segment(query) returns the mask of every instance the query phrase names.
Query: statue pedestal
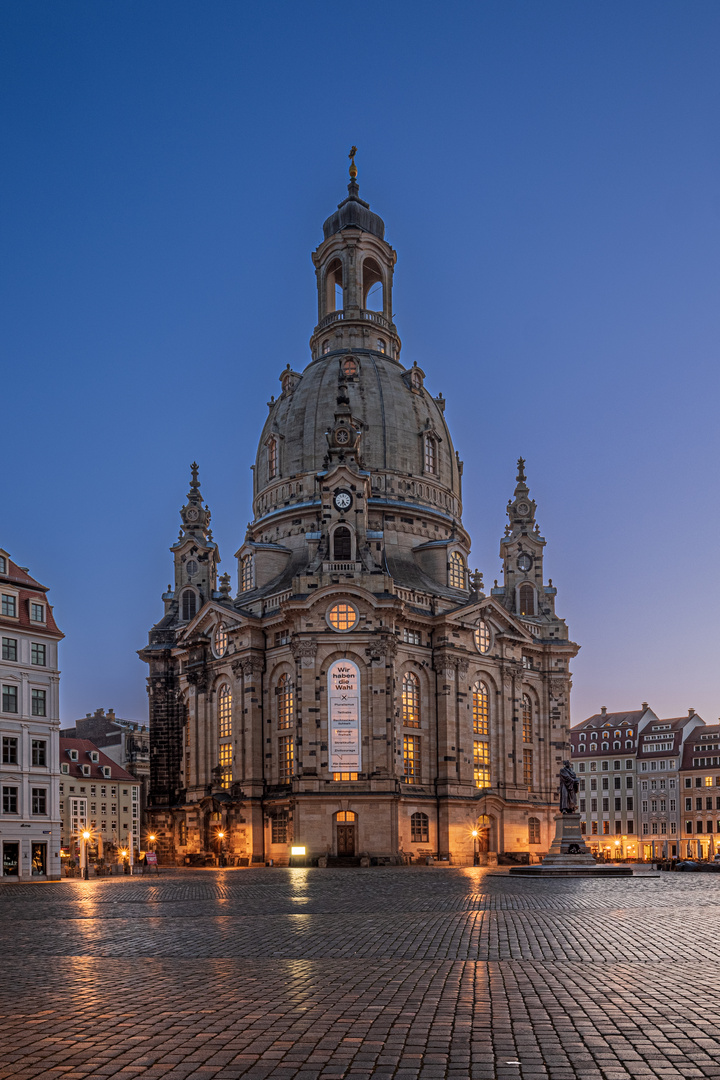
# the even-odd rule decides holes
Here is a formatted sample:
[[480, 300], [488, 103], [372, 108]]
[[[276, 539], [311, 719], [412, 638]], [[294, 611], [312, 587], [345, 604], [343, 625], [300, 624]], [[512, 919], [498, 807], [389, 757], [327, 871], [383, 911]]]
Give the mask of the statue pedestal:
[[604, 876], [633, 876], [632, 866], [604, 863], [597, 863], [587, 847], [580, 826], [580, 815], [576, 813], [566, 813], [555, 816], [556, 832], [548, 853], [540, 865], [512, 867], [509, 873], [541, 877], [554, 876]]

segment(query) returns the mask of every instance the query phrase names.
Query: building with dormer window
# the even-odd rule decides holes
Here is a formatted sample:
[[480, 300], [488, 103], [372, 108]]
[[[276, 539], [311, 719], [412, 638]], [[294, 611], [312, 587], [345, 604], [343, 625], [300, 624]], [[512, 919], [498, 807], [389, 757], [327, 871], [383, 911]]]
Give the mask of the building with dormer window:
[[311, 861], [367, 859], [379, 863], [432, 856], [464, 864], [493, 853], [541, 854], [548, 851], [558, 806], [558, 772], [568, 752], [570, 662], [578, 651], [555, 607], [556, 590], [543, 574], [544, 547], [521, 458], [501, 550], [503, 582], [486, 595], [480, 572], [469, 572], [471, 540], [462, 522], [462, 463], [453, 446], [442, 395], [431, 393], [424, 370], [404, 362], [391, 302], [396, 253], [385, 239], [385, 224], [360, 197], [353, 158], [347, 196], [323, 225], [323, 240], [313, 254], [319, 306], [307, 365], [281, 371], [281, 396], [270, 400], [254, 466], [253, 517], [238, 553], [238, 590], [233, 596], [229, 574], [217, 579], [218, 556], [195, 465], [179, 537], [172, 549], [175, 580], [164, 595], [165, 611], [139, 655], [149, 664], [151, 763], [150, 815], [162, 858], [180, 863], [218, 853], [238, 864], [288, 863], [295, 846]]

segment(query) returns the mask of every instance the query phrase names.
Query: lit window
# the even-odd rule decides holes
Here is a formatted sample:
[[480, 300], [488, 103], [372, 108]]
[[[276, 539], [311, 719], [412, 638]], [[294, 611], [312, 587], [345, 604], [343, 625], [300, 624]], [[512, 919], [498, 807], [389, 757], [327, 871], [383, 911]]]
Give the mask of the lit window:
[[524, 744], [533, 742], [532, 733], [532, 704], [529, 696], [525, 694], [522, 700], [522, 736]]
[[253, 587], [253, 558], [251, 554], [247, 554], [242, 557], [241, 564], [241, 591], [250, 591]]
[[225, 789], [229, 788], [232, 778], [232, 745], [229, 743], [220, 744], [219, 751], [219, 759], [221, 782], [221, 786]]
[[426, 473], [432, 474], [436, 473], [437, 460], [436, 445], [435, 439], [431, 435], [426, 435], [424, 441], [424, 468]]
[[466, 570], [464, 558], [459, 552], [454, 551], [450, 553], [449, 562], [449, 567], [448, 582], [451, 588], [465, 588], [466, 578]]
[[187, 622], [194, 618], [197, 609], [196, 596], [192, 590], [186, 590], [182, 595], [182, 620]]
[[489, 732], [489, 697], [487, 685], [482, 681], [477, 681], [472, 688], [472, 697], [473, 731], [475, 735], [488, 736]]
[[322, 349], [322, 355], [327, 355], [330, 351], [330, 342], [327, 340], [323, 342]]
[[474, 766], [474, 779], [475, 785], [479, 788], [486, 788], [490, 786], [489, 749], [489, 743], [482, 741], [474, 741], [474, 748], [473, 762]]
[[713, 786], [713, 778], [711, 777], [706, 776], [704, 779], [705, 787], [709, 787]]
[[386, 352], [386, 342], [382, 339], [377, 339], [377, 349], [380, 353], [385, 354]]
[[31, 645], [31, 664], [38, 666], [46, 666], [46, 648], [45, 644], [32, 642]]
[[519, 615], [530, 616], [535, 616], [535, 599], [534, 590], [532, 586], [528, 584], [523, 584], [519, 590]]
[[528, 820], [528, 824], [529, 844], [541, 844], [540, 825], [540, 820], [535, 817], [530, 817]]
[[351, 378], [357, 375], [358, 371], [357, 363], [354, 359], [348, 358], [342, 362], [342, 372], [346, 377]]
[[349, 631], [355, 626], [358, 620], [358, 613], [352, 604], [345, 602], [340, 602], [333, 605], [328, 612], [327, 617], [327, 621], [332, 628], [337, 631]]
[[31, 694], [31, 711], [33, 716], [38, 716], [42, 717], [46, 716], [46, 690], [32, 689]]
[[17, 603], [15, 595], [2, 594], [1, 607], [1, 615], [8, 617], [17, 617]]
[[267, 444], [267, 452], [268, 474], [269, 479], [273, 479], [277, 476], [278, 466], [278, 452], [277, 441], [275, 438], [271, 438]]
[[358, 781], [358, 773], [345, 772], [341, 773], [337, 772], [332, 774], [333, 777], [333, 781]]
[[288, 675], [283, 672], [278, 681], [277, 691], [278, 703], [278, 727], [282, 729], [291, 727], [294, 721], [294, 691]]
[[406, 783], [416, 784], [420, 782], [421, 769], [420, 746], [420, 736], [415, 736], [403, 735], [403, 742], [404, 779]]
[[222, 623], [219, 623], [215, 631], [214, 642], [216, 655], [220, 658], [224, 657], [228, 644], [228, 635]]
[[346, 822], [353, 822], [356, 820], [356, 816], [355, 812], [351, 811], [339, 811], [336, 815], [336, 821], [341, 823]]
[[491, 636], [489, 626], [485, 620], [480, 620], [477, 624], [474, 633], [474, 640], [477, 650], [482, 654], [487, 654], [491, 646]]
[[288, 783], [292, 780], [294, 761], [294, 743], [292, 735], [280, 737], [278, 743], [279, 773], [279, 777], [280, 783]]
[[411, 815], [411, 843], [428, 843], [429, 837], [429, 819], [427, 814], [420, 812], [416, 812]]
[[226, 683], [219, 689], [218, 700], [218, 716], [219, 738], [229, 738], [232, 734], [232, 693], [230, 688]]
[[420, 686], [418, 677], [413, 673], [409, 672], [403, 677], [402, 692], [402, 717], [404, 726], [416, 727], [420, 727]]
[[533, 783], [533, 754], [532, 750], [525, 748], [523, 751], [523, 784], [529, 788], [527, 789], [532, 789]]
[[30, 605], [30, 620], [36, 622], [45, 622], [45, 608], [43, 604], [32, 602]]

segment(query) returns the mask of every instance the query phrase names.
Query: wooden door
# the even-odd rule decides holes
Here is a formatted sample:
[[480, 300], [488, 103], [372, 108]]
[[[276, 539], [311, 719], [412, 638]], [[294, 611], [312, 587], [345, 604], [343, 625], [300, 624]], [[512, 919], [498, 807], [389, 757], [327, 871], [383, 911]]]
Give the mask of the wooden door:
[[355, 824], [337, 824], [337, 847], [338, 857], [347, 857], [355, 855]]

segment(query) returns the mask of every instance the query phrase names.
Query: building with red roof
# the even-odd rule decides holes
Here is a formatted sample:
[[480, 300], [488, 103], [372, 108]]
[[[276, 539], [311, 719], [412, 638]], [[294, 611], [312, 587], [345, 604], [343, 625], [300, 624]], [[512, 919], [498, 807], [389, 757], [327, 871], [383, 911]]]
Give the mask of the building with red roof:
[[91, 853], [100, 857], [128, 846], [131, 840], [135, 847], [140, 847], [140, 781], [105, 754], [88, 739], [60, 737], [60, 810], [62, 822], [62, 845], [65, 852], [73, 857], [79, 854], [81, 833], [88, 829], [91, 834], [90, 847]]

